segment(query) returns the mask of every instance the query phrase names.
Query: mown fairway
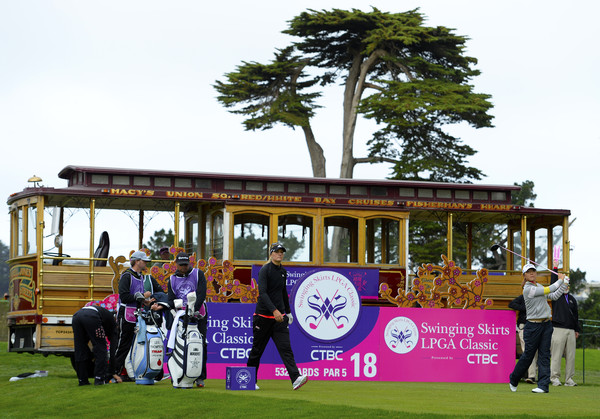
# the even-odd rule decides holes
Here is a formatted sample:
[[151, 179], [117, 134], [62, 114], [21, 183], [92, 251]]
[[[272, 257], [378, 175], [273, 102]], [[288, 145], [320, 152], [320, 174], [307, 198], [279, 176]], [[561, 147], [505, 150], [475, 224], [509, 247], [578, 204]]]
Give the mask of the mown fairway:
[[[292, 391], [289, 381], [261, 381], [259, 391], [226, 391], [224, 380], [208, 380], [205, 389], [175, 390], [167, 380], [152, 386], [140, 386], [133, 383], [115, 384], [99, 387], [89, 386], [78, 388], [75, 374], [67, 358], [24, 354], [8, 354], [4, 342], [0, 347], [0, 413], [3, 418], [79, 417], [93, 418], [126, 417], [170, 418], [175, 417], [217, 417], [272, 418], [321, 417], [326, 418], [357, 417], [397, 417], [406, 413], [411, 417], [600, 417], [600, 350], [586, 350], [586, 385], [582, 384], [582, 358], [580, 349], [577, 355], [577, 387], [551, 387], [549, 394], [532, 394], [530, 385], [521, 383], [517, 393], [510, 393], [507, 384], [459, 384], [447, 383], [341, 382], [311, 381], [299, 391]], [[26, 379], [9, 383], [9, 377], [35, 370], [49, 370], [48, 377]]]

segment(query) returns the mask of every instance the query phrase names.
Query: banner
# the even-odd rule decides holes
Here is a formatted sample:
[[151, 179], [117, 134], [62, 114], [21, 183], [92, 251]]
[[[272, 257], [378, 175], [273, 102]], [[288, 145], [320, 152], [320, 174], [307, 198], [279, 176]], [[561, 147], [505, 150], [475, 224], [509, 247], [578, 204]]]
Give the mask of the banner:
[[[514, 311], [409, 308], [361, 306], [359, 293], [352, 281], [336, 269], [318, 271], [304, 276], [293, 288], [290, 300], [295, 320], [290, 327], [290, 337], [296, 361], [301, 372], [316, 380], [358, 380], [381, 381], [506, 383], [515, 363], [515, 315]], [[208, 303], [208, 378], [225, 379], [225, 367], [245, 365], [252, 343], [252, 317], [255, 305]], [[259, 379], [289, 379], [275, 347], [270, 341], [262, 358], [258, 375]]]

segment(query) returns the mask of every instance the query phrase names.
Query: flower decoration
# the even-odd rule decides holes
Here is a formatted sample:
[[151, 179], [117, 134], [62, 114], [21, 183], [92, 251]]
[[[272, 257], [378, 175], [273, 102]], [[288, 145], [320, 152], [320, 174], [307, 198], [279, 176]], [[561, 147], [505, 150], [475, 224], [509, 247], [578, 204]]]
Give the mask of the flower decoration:
[[[190, 264], [204, 272], [207, 282], [207, 301], [224, 303], [232, 300], [236, 300], [245, 303], [256, 303], [258, 296], [258, 290], [255, 278], [250, 280], [250, 284], [243, 284], [238, 280], [234, 278], [235, 267], [230, 260], [223, 260], [220, 264], [216, 257], [209, 257], [207, 260], [198, 258], [193, 252], [190, 256]], [[168, 279], [178, 270], [174, 260], [159, 266], [153, 266], [147, 271], [161, 286], [166, 291], [168, 288]], [[127, 261], [122, 255], [117, 258], [109, 258], [109, 263], [113, 270], [114, 275], [112, 284], [114, 289], [118, 289], [118, 281], [122, 272], [126, 269], [123, 263]], [[185, 252], [184, 248], [172, 245], [169, 249], [170, 254], [175, 255], [180, 252]], [[149, 249], [142, 249], [146, 254], [150, 255]], [[129, 255], [133, 254], [132, 250]]]
[[231, 300], [238, 300], [243, 303], [256, 303], [257, 299], [257, 294], [253, 295], [251, 291], [256, 288], [256, 284], [253, 278], [250, 285], [243, 284], [238, 280], [233, 278], [235, 268], [229, 260], [223, 260], [220, 264], [216, 258], [211, 257], [207, 260], [203, 259], [198, 260], [196, 266], [205, 273], [208, 285], [207, 290], [207, 299], [213, 302], [227, 302]]
[[99, 300], [91, 301], [85, 304], [85, 306], [92, 306], [97, 305], [103, 307], [112, 312], [116, 312], [116, 311], [118, 304], [118, 294], [112, 294], [101, 300]]

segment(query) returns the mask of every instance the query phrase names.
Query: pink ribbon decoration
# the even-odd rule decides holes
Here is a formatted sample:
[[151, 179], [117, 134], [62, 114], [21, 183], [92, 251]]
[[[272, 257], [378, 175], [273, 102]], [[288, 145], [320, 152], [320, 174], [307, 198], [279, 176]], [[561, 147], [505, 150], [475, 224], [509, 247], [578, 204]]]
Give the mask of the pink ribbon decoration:
[[560, 245], [555, 245], [553, 251], [553, 259], [556, 260], [560, 260], [561, 250], [561, 249]]

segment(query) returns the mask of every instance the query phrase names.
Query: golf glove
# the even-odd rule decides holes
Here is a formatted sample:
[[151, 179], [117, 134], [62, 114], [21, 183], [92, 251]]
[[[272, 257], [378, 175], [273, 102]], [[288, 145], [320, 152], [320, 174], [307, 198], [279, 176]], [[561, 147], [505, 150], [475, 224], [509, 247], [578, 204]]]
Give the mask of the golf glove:
[[292, 314], [290, 313], [288, 313], [287, 316], [288, 320], [288, 324], [292, 324], [294, 319]]

